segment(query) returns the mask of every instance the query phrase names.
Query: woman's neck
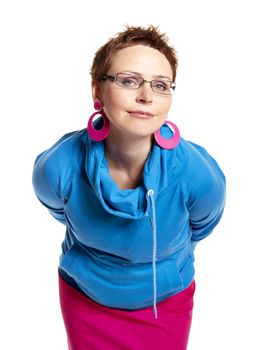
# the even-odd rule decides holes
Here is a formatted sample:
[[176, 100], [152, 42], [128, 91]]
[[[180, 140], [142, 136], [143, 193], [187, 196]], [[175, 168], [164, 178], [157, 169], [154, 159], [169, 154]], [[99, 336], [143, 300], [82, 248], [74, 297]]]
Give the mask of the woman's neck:
[[145, 163], [147, 159], [149, 153], [152, 146], [152, 137], [150, 136], [143, 138], [141, 137], [136, 139], [132, 138], [128, 138], [123, 135], [118, 135], [115, 137], [111, 133], [105, 141], [105, 153], [109, 166], [109, 167], [120, 170], [125, 171], [131, 175], [137, 174], [142, 171]]

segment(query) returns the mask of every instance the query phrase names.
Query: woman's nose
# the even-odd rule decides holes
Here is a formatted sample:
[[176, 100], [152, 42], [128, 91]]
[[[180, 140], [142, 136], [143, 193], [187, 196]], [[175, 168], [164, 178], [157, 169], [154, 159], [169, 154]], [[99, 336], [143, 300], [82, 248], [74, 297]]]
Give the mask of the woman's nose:
[[137, 96], [136, 100], [141, 103], [151, 103], [153, 99], [153, 93], [152, 89], [150, 85], [150, 83], [144, 82], [144, 83], [137, 91]]

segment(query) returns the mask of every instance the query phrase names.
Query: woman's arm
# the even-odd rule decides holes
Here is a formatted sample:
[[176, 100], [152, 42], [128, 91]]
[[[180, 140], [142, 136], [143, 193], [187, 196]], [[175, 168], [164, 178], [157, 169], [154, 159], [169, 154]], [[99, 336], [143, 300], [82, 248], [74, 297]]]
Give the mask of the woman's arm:
[[34, 166], [32, 180], [35, 193], [40, 202], [41, 202], [58, 221], [65, 223], [64, 208], [64, 204], [67, 200], [66, 195], [70, 189], [70, 182], [71, 178], [70, 174], [72, 167], [71, 156], [72, 152], [69, 144], [65, 142], [70, 134], [64, 136], [53, 146], [39, 155], [36, 159]]
[[215, 160], [210, 156], [206, 150], [199, 146], [191, 144], [197, 150], [195, 158], [190, 157], [191, 164], [188, 167], [192, 169], [190, 173], [191, 179], [191, 185], [188, 203], [189, 218], [192, 231], [192, 242], [194, 246], [201, 240], [209, 235], [213, 230], [220, 220], [222, 216], [225, 204], [226, 184], [225, 177]]

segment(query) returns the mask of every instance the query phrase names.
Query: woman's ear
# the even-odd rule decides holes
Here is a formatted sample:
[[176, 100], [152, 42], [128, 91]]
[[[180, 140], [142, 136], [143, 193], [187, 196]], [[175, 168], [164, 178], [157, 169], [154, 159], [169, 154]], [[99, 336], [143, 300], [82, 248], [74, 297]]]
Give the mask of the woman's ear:
[[93, 80], [91, 84], [92, 94], [93, 100], [94, 102], [97, 101], [102, 105], [103, 105], [102, 101], [101, 90], [99, 83], [97, 81]]

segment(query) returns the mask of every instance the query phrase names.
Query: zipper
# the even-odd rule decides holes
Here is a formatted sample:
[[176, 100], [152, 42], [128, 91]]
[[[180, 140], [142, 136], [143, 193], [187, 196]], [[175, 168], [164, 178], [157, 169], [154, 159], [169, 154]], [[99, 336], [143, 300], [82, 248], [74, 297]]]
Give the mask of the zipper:
[[156, 217], [156, 213], [154, 195], [154, 191], [155, 190], [152, 189], [148, 190], [147, 194], [150, 199], [152, 210], [152, 218], [148, 215], [151, 223], [152, 229], [152, 260], [153, 280], [153, 307], [155, 318], [158, 319], [157, 308], [156, 304], [157, 294], [157, 285], [156, 272], [157, 252], [157, 232]]

